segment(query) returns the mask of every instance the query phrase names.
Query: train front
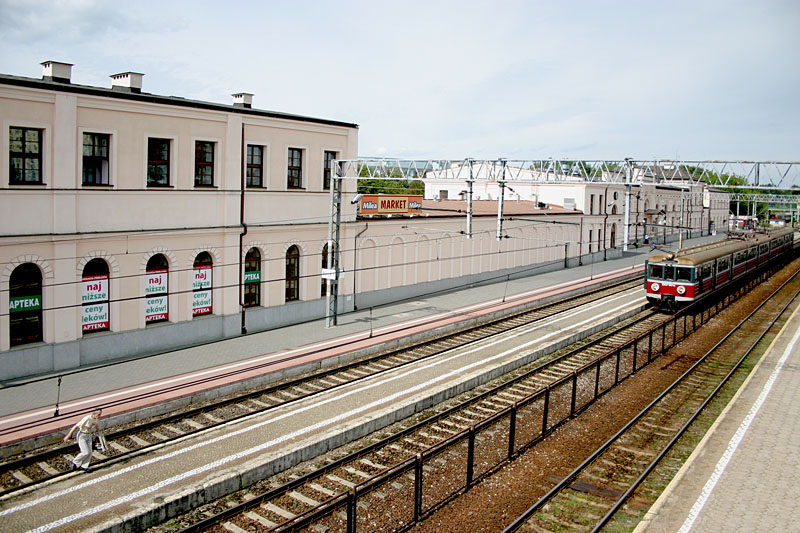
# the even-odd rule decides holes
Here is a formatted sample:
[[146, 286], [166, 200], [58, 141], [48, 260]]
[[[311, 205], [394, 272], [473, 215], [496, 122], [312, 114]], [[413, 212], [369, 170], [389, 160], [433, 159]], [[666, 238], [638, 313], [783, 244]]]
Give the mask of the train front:
[[673, 311], [695, 299], [697, 290], [694, 274], [694, 266], [683, 261], [673, 253], [662, 253], [651, 254], [646, 263], [645, 289], [647, 299], [656, 306], [661, 309]]

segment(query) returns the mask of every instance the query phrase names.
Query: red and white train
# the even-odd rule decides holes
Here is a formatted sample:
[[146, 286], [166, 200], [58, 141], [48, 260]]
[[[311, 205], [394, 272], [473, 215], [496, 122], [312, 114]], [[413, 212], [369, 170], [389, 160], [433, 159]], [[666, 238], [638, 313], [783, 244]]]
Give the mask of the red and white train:
[[794, 244], [794, 229], [784, 228], [745, 239], [732, 239], [683, 249], [673, 252], [655, 252], [650, 255], [645, 266], [645, 287], [648, 300], [660, 308], [674, 310], [695, 301], [724, 286], [736, 279], [764, 265], [792, 252]]

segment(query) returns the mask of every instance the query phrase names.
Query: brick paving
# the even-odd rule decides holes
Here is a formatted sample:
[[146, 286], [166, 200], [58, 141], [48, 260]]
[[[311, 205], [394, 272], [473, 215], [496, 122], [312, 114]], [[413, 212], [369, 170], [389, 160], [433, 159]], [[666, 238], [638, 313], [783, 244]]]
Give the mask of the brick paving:
[[635, 531], [651, 533], [692, 532], [755, 532], [800, 531], [800, 308], [798, 308], [742, 388], [673, 482], [651, 511], [646, 522], [641, 523]]

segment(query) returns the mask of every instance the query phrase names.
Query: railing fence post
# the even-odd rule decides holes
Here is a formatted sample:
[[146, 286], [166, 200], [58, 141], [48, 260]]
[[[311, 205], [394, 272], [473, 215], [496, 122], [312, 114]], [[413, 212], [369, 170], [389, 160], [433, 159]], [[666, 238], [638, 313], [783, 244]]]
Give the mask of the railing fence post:
[[473, 480], [474, 454], [475, 437], [475, 433], [474, 426], [471, 426], [468, 431], [468, 443], [467, 462], [466, 483], [466, 487], [469, 488], [472, 486]]
[[514, 454], [515, 448], [515, 439], [516, 425], [517, 413], [518, 407], [516, 402], [511, 406], [510, 422], [509, 431], [508, 458], [510, 462]]

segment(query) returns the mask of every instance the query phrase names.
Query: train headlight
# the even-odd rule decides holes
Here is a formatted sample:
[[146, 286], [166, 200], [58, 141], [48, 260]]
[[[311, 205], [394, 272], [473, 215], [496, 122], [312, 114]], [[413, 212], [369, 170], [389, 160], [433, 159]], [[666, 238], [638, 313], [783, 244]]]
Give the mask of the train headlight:
[[658, 292], [660, 288], [660, 284], [658, 283], [652, 283], [650, 287], [652, 292], [656, 293]]
[[678, 286], [676, 289], [677, 293], [680, 295], [684, 295], [686, 291], [686, 290], [685, 286]]

